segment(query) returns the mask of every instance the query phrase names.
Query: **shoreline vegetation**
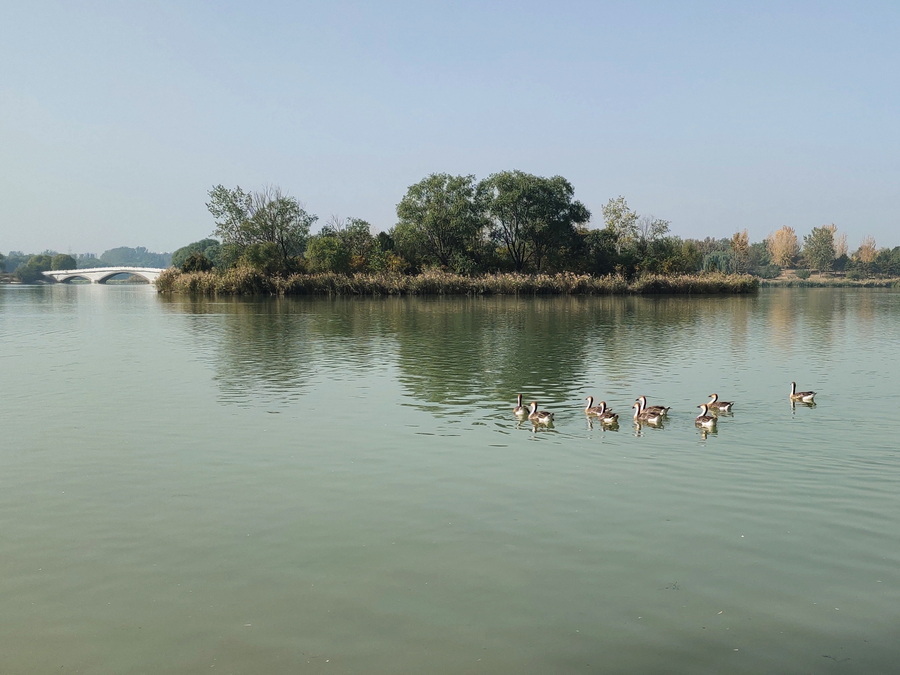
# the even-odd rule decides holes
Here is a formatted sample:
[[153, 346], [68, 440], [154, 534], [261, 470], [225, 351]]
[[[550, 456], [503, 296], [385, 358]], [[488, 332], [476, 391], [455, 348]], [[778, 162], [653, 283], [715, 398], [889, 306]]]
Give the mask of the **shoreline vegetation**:
[[716, 273], [687, 275], [646, 275], [631, 281], [620, 275], [596, 276], [575, 273], [541, 274], [502, 273], [469, 276], [445, 271], [432, 270], [413, 275], [394, 273], [373, 273], [347, 274], [330, 272], [292, 275], [286, 277], [269, 276], [251, 268], [236, 267], [223, 271], [184, 272], [171, 268], [162, 273], [156, 283], [158, 293], [198, 295], [265, 295], [284, 296], [303, 295], [326, 296], [543, 295], [713, 294], [746, 294], [755, 292], [759, 287], [759, 279], [750, 275]]

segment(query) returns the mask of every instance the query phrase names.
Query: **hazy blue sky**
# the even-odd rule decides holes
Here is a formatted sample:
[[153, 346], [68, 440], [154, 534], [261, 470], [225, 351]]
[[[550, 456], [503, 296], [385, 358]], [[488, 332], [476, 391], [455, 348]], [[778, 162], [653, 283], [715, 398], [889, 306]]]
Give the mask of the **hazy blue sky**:
[[900, 2], [692, 2], [445, 1], [295, 2], [88, 1], [0, 0], [0, 250], [94, 252], [127, 245], [168, 252], [209, 235], [215, 227], [205, 205], [208, 190], [217, 183], [251, 189], [277, 184], [325, 222], [332, 215], [364, 218], [382, 231], [395, 225], [395, 206], [411, 184], [434, 172], [486, 176], [507, 169], [567, 177], [602, 228], [601, 206], [621, 194], [638, 213], [671, 220], [673, 235], [726, 237], [746, 228], [753, 242], [788, 224], [801, 236], [818, 226], [835, 222], [853, 250], [867, 234], [881, 246], [900, 245]]

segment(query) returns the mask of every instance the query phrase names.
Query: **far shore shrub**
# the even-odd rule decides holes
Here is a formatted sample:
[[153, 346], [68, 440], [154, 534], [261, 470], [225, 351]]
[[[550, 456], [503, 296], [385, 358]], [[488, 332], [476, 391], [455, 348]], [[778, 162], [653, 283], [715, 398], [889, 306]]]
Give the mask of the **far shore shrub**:
[[200, 272], [209, 271], [213, 268], [213, 264], [201, 251], [194, 251], [187, 256], [180, 267], [183, 272]]
[[755, 275], [763, 279], [776, 279], [781, 275], [782, 269], [780, 266], [773, 264], [759, 266], [755, 271]]

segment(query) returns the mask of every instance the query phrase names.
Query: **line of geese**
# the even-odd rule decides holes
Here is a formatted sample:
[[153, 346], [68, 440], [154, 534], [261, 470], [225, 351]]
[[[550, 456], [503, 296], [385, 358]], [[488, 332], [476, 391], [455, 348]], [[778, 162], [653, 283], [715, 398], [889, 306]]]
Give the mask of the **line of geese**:
[[[702, 428], [711, 429], [717, 425], [717, 413], [730, 413], [735, 402], [719, 400], [717, 392], [709, 395], [711, 401], [698, 405], [700, 413], [695, 419], [695, 425]], [[671, 406], [648, 405], [646, 396], [640, 395], [633, 404], [633, 420], [637, 423], [645, 423], [651, 425], [659, 425], [668, 414]], [[527, 407], [523, 405], [523, 394], [517, 394], [517, 404], [513, 409], [514, 415], [521, 420], [527, 419], [536, 425], [551, 425], [554, 419], [554, 413], [538, 409], [538, 401], [532, 401]], [[603, 425], [611, 427], [618, 424], [619, 415], [608, 408], [605, 401], [601, 401], [595, 407], [593, 396], [586, 396], [587, 405], [584, 410], [585, 414], [596, 419]], [[790, 401], [810, 404], [814, 403], [815, 391], [797, 391], [795, 382], [791, 382]]]

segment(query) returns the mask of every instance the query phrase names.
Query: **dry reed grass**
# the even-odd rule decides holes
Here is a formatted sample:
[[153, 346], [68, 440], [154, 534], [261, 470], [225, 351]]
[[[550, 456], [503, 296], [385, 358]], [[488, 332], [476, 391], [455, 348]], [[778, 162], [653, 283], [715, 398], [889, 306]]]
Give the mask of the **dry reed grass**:
[[417, 275], [405, 275], [396, 273], [346, 274], [329, 273], [297, 274], [284, 278], [266, 276], [251, 268], [239, 267], [220, 272], [197, 272], [183, 273], [172, 267], [162, 273], [156, 283], [159, 292], [198, 295], [323, 295], [327, 296], [442, 295], [613, 295], [636, 294], [730, 294], [755, 292], [760, 280], [748, 275], [705, 274], [668, 276], [648, 275], [631, 282], [618, 275], [596, 276], [566, 272], [555, 274], [495, 274], [470, 277], [438, 270], [429, 270]]

